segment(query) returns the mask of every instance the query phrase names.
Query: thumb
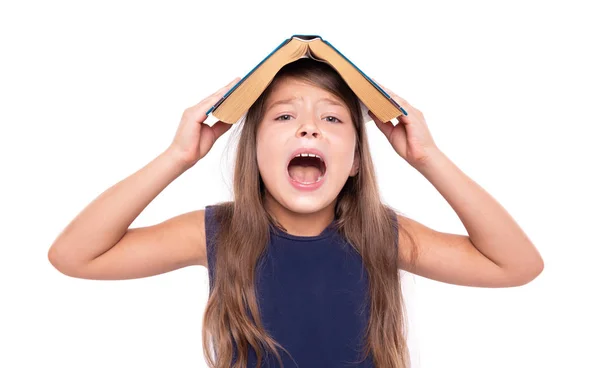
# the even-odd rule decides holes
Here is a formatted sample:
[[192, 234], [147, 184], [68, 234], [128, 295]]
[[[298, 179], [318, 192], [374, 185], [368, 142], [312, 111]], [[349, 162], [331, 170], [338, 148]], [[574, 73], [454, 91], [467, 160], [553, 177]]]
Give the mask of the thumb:
[[210, 127], [213, 130], [214, 136], [215, 141], [222, 135], [231, 128], [233, 124], [229, 124], [222, 121], [218, 121]]
[[384, 123], [380, 120], [373, 114], [369, 110], [368, 113], [371, 118], [372, 118], [376, 125], [389, 140], [392, 131], [394, 127], [392, 123], [391, 122], [385, 123]]

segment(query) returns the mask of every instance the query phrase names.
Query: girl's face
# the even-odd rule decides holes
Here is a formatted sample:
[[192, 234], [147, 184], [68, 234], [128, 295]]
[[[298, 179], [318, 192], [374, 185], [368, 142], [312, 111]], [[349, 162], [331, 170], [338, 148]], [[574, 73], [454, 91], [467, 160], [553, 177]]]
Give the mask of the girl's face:
[[[289, 211], [306, 214], [316, 212], [332, 204], [350, 176], [356, 175], [358, 160], [355, 156], [356, 144], [356, 133], [348, 107], [336, 96], [320, 88], [292, 78], [286, 78], [279, 81], [266, 101], [265, 114], [259, 125], [257, 133], [257, 157], [260, 174], [270, 196]], [[307, 153], [310, 157], [295, 157]]]

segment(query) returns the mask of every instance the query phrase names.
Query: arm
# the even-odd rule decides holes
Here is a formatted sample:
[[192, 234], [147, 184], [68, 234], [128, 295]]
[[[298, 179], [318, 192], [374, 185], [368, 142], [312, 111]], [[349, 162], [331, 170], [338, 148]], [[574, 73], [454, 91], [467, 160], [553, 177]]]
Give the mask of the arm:
[[189, 212], [153, 226], [129, 229], [130, 225], [141, 212], [164, 188], [208, 153], [216, 140], [232, 126], [219, 121], [211, 126], [205, 124], [207, 110], [219, 100], [240, 78], [236, 78], [227, 85], [193, 106], [185, 110], [173, 141], [169, 148], [140, 170], [108, 189], [86, 207], [60, 234], [49, 249], [48, 257], [53, 266], [63, 273], [77, 278], [110, 279], [138, 278], [166, 272], [190, 265], [206, 265], [206, 253], [204, 221], [204, 211]]
[[140, 170], [106, 190], [79, 213], [57, 238], [49, 249], [48, 257], [53, 266], [61, 272], [72, 277], [92, 279], [126, 279], [144, 277], [166, 272], [190, 265], [205, 264], [204, 211], [196, 211], [177, 216], [162, 223], [153, 226], [129, 229], [130, 224], [153, 199], [170, 183], [186, 170], [172, 151], [165, 151]]
[[[436, 280], [453, 284], [484, 287], [499, 287], [518, 286], [529, 282], [542, 272], [544, 266], [542, 258], [524, 232], [500, 204], [493, 199], [487, 192], [468, 177], [438, 149], [428, 128], [423, 113], [405, 100], [380, 84], [381, 87], [406, 109], [407, 115], [400, 115], [396, 126], [391, 122], [383, 122], [369, 112], [375, 123], [398, 154], [428, 179], [455, 211], [468, 232], [468, 236], [438, 232], [406, 217], [398, 216], [399, 226], [405, 229], [406, 233], [399, 231], [399, 266], [416, 274]], [[414, 239], [417, 257], [412, 265], [411, 247], [403, 246], [411, 243], [410, 238]]]
[[426, 161], [414, 167], [430, 181], [455, 211], [464, 225], [469, 236], [438, 232], [406, 217], [398, 216], [399, 225], [405, 228], [415, 240], [419, 257], [414, 266], [408, 263], [408, 252], [403, 245], [409, 240], [401, 234], [399, 241], [399, 254], [401, 267], [416, 274], [436, 280], [453, 284], [484, 287], [500, 287], [519, 286], [529, 282], [542, 272], [544, 266], [542, 258], [530, 240], [506, 210], [489, 194], [460, 170], [454, 163], [439, 150], [435, 150]]

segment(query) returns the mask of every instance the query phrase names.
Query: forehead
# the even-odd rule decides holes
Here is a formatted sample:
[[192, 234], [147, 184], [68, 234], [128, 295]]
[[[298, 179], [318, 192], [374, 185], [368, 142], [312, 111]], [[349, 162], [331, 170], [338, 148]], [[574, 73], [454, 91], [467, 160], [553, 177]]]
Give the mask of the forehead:
[[306, 96], [313, 96], [319, 99], [327, 99], [334, 103], [345, 107], [345, 103], [337, 96], [324, 89], [306, 81], [301, 80], [289, 77], [285, 77], [275, 82], [275, 84], [271, 92], [266, 100], [267, 109], [272, 103], [282, 100], [289, 100]]

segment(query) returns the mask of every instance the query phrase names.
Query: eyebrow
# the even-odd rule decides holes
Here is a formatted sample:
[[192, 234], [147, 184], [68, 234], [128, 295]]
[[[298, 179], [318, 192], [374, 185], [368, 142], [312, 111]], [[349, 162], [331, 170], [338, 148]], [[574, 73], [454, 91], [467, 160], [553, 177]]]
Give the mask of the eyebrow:
[[[267, 111], [274, 107], [278, 105], [284, 104], [288, 104], [294, 101], [299, 99], [299, 97], [293, 97], [287, 99], [279, 100], [275, 101], [272, 103], [267, 107]], [[324, 101], [328, 102], [331, 104], [339, 106], [344, 107], [344, 105], [338, 101], [335, 100], [330, 98], [322, 98], [317, 101], [317, 102]]]

